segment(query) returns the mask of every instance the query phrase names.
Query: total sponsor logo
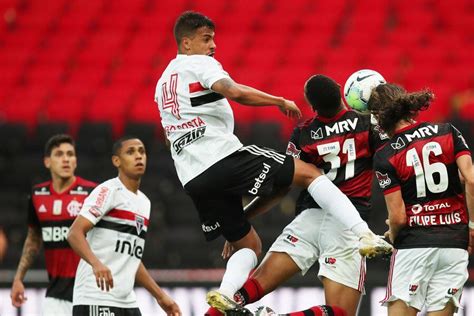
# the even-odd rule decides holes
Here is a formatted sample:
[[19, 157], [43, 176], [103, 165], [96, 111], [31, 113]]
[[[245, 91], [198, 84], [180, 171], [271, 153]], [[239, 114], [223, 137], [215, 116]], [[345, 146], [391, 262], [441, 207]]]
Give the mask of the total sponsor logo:
[[208, 225], [202, 224], [202, 228], [203, 232], [207, 233], [217, 230], [220, 226], [221, 225], [217, 222], [216, 222], [212, 225]]
[[258, 177], [254, 179], [255, 181], [253, 186], [248, 192], [254, 195], [257, 195], [260, 188], [271, 168], [271, 167], [269, 164], [263, 163], [263, 167], [262, 171]]
[[411, 207], [411, 209], [412, 213], [416, 215], [423, 211], [428, 212], [430, 212], [444, 209], [445, 208], [450, 208], [451, 206], [452, 205], [447, 202], [445, 203], [441, 203], [429, 205], [424, 205], [416, 204]]
[[42, 237], [44, 242], [61, 242], [66, 240], [69, 231], [69, 227], [65, 226], [55, 226], [53, 227], [42, 227]]

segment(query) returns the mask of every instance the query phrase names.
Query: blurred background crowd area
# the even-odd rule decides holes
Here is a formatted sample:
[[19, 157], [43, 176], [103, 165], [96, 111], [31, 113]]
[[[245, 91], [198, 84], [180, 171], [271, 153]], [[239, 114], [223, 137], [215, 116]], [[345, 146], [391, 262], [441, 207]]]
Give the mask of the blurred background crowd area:
[[[175, 18], [185, 10], [196, 10], [208, 15], [216, 24], [216, 58], [236, 81], [296, 101], [308, 119], [312, 114], [303, 97], [303, 84], [311, 74], [323, 73], [334, 78], [343, 86], [347, 76], [363, 67], [377, 70], [389, 81], [402, 84], [409, 90], [430, 87], [438, 97], [431, 108], [422, 114], [422, 119], [452, 122], [461, 129], [472, 149], [474, 133], [474, 2], [470, 0], [443, 1], [429, 0], [293, 0], [254, 0], [214, 1], [208, 0], [94, 0], [0, 0], [0, 223], [6, 230], [10, 244], [2, 268], [15, 269], [26, 232], [27, 196], [32, 184], [47, 180], [49, 176], [42, 163], [43, 145], [50, 135], [60, 132], [70, 133], [76, 138], [78, 153], [78, 175], [99, 182], [116, 175], [110, 161], [110, 150], [113, 140], [126, 133], [141, 137], [148, 149], [148, 166], [142, 189], [152, 199], [153, 210], [144, 261], [153, 268], [202, 268], [223, 267], [224, 263], [219, 257], [223, 241], [205, 245], [194, 207], [180, 186], [169, 153], [164, 146], [158, 111], [153, 100], [156, 81], [177, 50], [172, 31]], [[244, 143], [253, 143], [284, 150], [289, 135], [296, 122], [287, 119], [275, 108], [254, 108], [232, 104], [236, 120], [236, 132]], [[253, 222], [261, 233], [265, 249], [292, 218], [294, 202], [298, 192], [294, 190], [277, 208]], [[381, 194], [374, 187], [374, 212], [370, 223], [378, 233], [384, 233], [386, 212]], [[381, 262], [380, 267], [385, 271], [388, 264]], [[35, 267], [44, 267], [41, 259]]]

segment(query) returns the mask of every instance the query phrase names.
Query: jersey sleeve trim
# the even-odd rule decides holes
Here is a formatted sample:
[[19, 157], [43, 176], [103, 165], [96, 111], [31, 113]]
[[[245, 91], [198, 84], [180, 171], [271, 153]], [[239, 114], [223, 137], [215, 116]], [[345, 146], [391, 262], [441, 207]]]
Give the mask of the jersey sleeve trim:
[[461, 156], [466, 155], [471, 156], [471, 152], [468, 150], [463, 150], [459, 152], [458, 152], [455, 157], [456, 159], [460, 157]]
[[385, 195], [388, 195], [389, 194], [400, 190], [400, 186], [398, 185], [396, 186], [383, 191], [384, 196]]

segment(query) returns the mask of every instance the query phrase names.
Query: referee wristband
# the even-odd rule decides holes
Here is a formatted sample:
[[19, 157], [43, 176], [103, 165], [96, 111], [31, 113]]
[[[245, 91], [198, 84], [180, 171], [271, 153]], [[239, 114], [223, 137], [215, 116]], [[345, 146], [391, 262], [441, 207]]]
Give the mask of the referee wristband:
[[470, 229], [474, 229], [474, 221], [472, 221], [470, 220], [468, 225]]

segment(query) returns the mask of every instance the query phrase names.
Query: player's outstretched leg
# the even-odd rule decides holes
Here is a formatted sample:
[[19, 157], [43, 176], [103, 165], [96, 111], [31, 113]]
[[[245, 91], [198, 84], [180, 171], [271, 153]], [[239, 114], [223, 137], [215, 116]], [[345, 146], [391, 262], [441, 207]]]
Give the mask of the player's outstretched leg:
[[259, 307], [256, 312], [254, 316], [290, 316], [303, 315], [322, 316], [326, 315], [343, 316], [347, 316], [347, 314], [344, 310], [340, 308], [335, 306], [323, 305], [318, 305], [320, 306], [315, 306], [303, 311], [293, 312], [285, 314], [278, 314], [271, 309], [270, 307], [264, 306]]
[[392, 253], [393, 247], [392, 245], [385, 241], [383, 236], [376, 235], [372, 233], [364, 233], [359, 239], [359, 253], [363, 256], [370, 258], [375, 258], [373, 257], [388, 255]]

